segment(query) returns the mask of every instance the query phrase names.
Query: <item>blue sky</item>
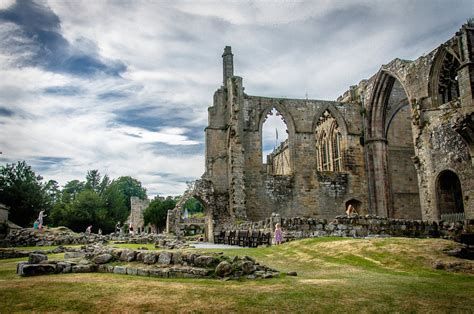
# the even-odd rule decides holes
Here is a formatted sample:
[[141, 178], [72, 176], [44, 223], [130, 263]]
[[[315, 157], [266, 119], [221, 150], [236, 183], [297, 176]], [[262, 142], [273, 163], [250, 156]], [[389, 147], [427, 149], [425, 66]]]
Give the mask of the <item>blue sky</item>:
[[[199, 178], [204, 170], [204, 129], [207, 123], [207, 107], [211, 105], [213, 93], [222, 84], [221, 56], [224, 46], [231, 45], [234, 53], [235, 74], [243, 77], [247, 94], [253, 95], [334, 100], [350, 86], [374, 74], [382, 64], [390, 62], [393, 58], [414, 59], [433, 49], [452, 36], [474, 11], [473, 1], [371, 1], [365, 0], [343, 1], [116, 1], [59, 0], [29, 1], [0, 0], [0, 164], [25, 160], [47, 179], [57, 179], [61, 185], [69, 180], [84, 178], [87, 170], [96, 169], [112, 178], [128, 174], [142, 181], [149, 195], [177, 195], [185, 191], [186, 181]], [[273, 143], [278, 120], [272, 119], [263, 135]]]

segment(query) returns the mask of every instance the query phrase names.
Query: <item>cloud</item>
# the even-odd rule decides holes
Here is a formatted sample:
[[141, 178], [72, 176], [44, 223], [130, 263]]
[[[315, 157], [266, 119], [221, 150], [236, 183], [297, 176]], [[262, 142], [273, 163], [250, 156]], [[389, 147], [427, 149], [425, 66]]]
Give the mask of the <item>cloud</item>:
[[[83, 179], [88, 169], [96, 169], [112, 178], [128, 174], [142, 181], [150, 195], [181, 194], [186, 187], [186, 181], [198, 178], [204, 171], [204, 129], [207, 124], [207, 107], [211, 105], [214, 91], [222, 84], [221, 56], [224, 46], [231, 45], [234, 54], [235, 74], [243, 77], [245, 92], [251, 95], [298, 98], [335, 99], [349, 87], [374, 74], [380, 66], [396, 58], [412, 59], [430, 51], [451, 37], [472, 13], [472, 1], [394, 1], [357, 0], [351, 1], [298, 1], [269, 3], [262, 1], [72, 1], [40, 0], [8, 1], [0, 1], [0, 135], [2, 163], [26, 159], [45, 178], [58, 180], [61, 185], [72, 179]], [[273, 149], [277, 127], [280, 139], [286, 134], [281, 122], [270, 117], [263, 131], [267, 151]]]
[[61, 35], [60, 18], [48, 7], [30, 0], [21, 0], [0, 11], [0, 20], [10, 28], [8, 39], [2, 36], [7, 43], [1, 46], [5, 54], [20, 55], [19, 63], [23, 65], [40, 66], [50, 71], [85, 76], [100, 73], [117, 76], [126, 70], [126, 66], [120, 61], [101, 58], [95, 44], [88, 39], [79, 37], [75, 42], [71, 43]]

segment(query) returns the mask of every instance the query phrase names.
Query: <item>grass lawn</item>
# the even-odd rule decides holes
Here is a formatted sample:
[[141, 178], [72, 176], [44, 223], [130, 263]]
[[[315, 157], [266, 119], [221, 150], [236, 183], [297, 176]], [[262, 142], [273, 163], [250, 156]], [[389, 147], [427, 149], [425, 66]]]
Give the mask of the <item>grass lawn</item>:
[[[395, 238], [373, 239], [318, 238], [296, 241], [279, 246], [258, 249], [208, 250], [199, 249], [199, 251], [223, 251], [229, 255], [247, 255], [255, 257], [258, 261], [284, 272], [297, 271], [298, 277], [283, 276], [276, 279], [231, 281], [186, 279], [161, 279], [109, 274], [68, 274], [21, 278], [15, 274], [16, 263], [22, 259], [0, 260], [0, 313], [24, 311], [122, 312], [136, 311], [185, 312], [299, 312], [303, 313], [316, 312], [457, 312], [473, 313], [474, 309], [474, 275], [435, 270], [432, 265], [436, 261], [473, 263], [444, 255], [441, 250], [456, 246], [454, 242], [438, 239], [415, 239]], [[49, 259], [62, 258], [62, 254], [50, 255]]]

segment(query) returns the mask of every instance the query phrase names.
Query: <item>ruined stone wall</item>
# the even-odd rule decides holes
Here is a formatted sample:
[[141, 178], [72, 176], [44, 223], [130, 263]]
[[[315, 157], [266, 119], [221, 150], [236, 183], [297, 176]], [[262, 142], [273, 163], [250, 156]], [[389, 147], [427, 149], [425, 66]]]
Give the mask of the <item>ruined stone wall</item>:
[[145, 209], [149, 206], [149, 200], [147, 199], [143, 200], [137, 197], [131, 197], [130, 201], [131, 203], [131, 212], [127, 220], [128, 224], [133, 227], [134, 232], [144, 232], [144, 222], [143, 213]]
[[[440, 219], [437, 195], [439, 173], [450, 170], [459, 178], [465, 218], [474, 218], [474, 182], [472, 153], [474, 149], [474, 104], [473, 100], [474, 80], [474, 23], [470, 22], [444, 44], [414, 61], [395, 59], [382, 67], [370, 78], [350, 87], [336, 102], [306, 99], [289, 99], [252, 96], [245, 94], [242, 78], [233, 75], [232, 53], [228, 46], [224, 53], [224, 83], [214, 95], [214, 104], [209, 109], [209, 125], [206, 131], [206, 172], [204, 176], [214, 186], [212, 198], [222, 200], [214, 208], [213, 217], [256, 221], [277, 213], [283, 217], [297, 216], [323, 218], [332, 218], [344, 212], [346, 203], [353, 199], [361, 202], [361, 211], [384, 217], [420, 219], [436, 221]], [[280, 113], [288, 128], [288, 167], [284, 174], [274, 175], [262, 161], [262, 126], [268, 113], [274, 108]], [[316, 124], [325, 112], [335, 118], [341, 134], [342, 171], [317, 171]], [[446, 83], [457, 85], [449, 89], [456, 92], [455, 98], [443, 104], [446, 95], [442, 93]], [[445, 77], [451, 73], [453, 68], [457, 71], [453, 77]]]
[[267, 173], [275, 175], [291, 175], [290, 154], [288, 147], [288, 141], [286, 140], [279, 145], [272, 153], [267, 156]]

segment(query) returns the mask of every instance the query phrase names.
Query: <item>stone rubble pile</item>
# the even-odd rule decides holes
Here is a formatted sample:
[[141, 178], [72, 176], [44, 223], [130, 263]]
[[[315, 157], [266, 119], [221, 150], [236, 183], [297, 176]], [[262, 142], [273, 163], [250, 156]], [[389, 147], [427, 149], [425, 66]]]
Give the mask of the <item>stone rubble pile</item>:
[[65, 253], [64, 261], [49, 261], [46, 254], [30, 253], [28, 262], [20, 262], [17, 266], [17, 274], [24, 276], [64, 273], [78, 273], [99, 272], [168, 278], [213, 278], [236, 279], [244, 278], [251, 279], [258, 279], [271, 278], [279, 276], [279, 271], [258, 263], [252, 258], [247, 256], [231, 258], [220, 253], [210, 254], [203, 254], [194, 252], [170, 251], [157, 251], [122, 249], [107, 247], [100, 244], [83, 246], [80, 250]]

